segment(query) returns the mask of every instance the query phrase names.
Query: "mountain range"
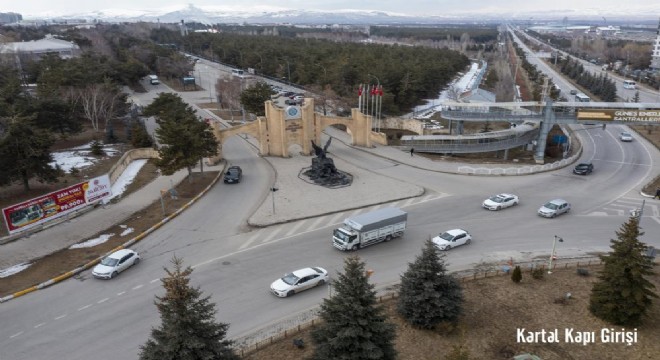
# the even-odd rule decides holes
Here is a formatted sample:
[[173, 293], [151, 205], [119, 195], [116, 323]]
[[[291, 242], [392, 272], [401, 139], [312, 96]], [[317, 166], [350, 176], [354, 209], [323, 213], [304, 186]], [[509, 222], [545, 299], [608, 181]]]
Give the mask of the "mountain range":
[[110, 22], [135, 22], [139, 21], [171, 23], [183, 21], [210, 24], [222, 23], [229, 24], [233, 23], [266, 24], [381, 24], [431, 24], [491, 22], [496, 23], [507, 21], [544, 22], [562, 20], [572, 23], [588, 21], [602, 23], [606, 16], [609, 25], [620, 23], [657, 24], [660, 7], [660, 2], [651, 9], [644, 9], [641, 14], [639, 7], [634, 9], [623, 7], [615, 10], [597, 9], [576, 11], [572, 10], [556, 10], [550, 13], [546, 11], [536, 13], [532, 12], [519, 13], [509, 12], [496, 13], [492, 12], [481, 12], [477, 9], [470, 13], [418, 16], [372, 10], [340, 10], [328, 11], [269, 8], [239, 11], [229, 11], [215, 7], [197, 7], [191, 4], [176, 10], [146, 10], [142, 11], [115, 9], [108, 9], [85, 13], [72, 13], [48, 17], [52, 19], [77, 19], [98, 20]]

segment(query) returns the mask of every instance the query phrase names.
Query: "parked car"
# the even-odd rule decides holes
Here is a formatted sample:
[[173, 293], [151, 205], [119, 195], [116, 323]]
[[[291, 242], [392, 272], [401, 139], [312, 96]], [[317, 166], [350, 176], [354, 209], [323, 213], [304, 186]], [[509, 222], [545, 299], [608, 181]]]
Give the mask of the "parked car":
[[291, 272], [286, 274], [281, 278], [273, 282], [270, 287], [272, 293], [279, 297], [288, 297], [305, 290], [325, 284], [329, 279], [328, 273], [324, 268], [318, 267], [308, 267]]
[[240, 183], [242, 176], [242, 169], [238, 166], [230, 166], [226, 171], [224, 177], [224, 182], [225, 184], [234, 183]]
[[454, 247], [471, 243], [472, 238], [470, 234], [465, 230], [461, 229], [453, 229], [442, 233], [432, 239], [433, 244], [440, 250], [444, 251], [449, 250]]
[[557, 216], [570, 211], [571, 207], [570, 203], [562, 199], [555, 199], [546, 203], [538, 209], [538, 215], [545, 217], [553, 218]]
[[106, 257], [97, 265], [93, 268], [92, 274], [94, 277], [102, 279], [110, 279], [116, 277], [119, 273], [140, 262], [140, 257], [138, 253], [129, 249], [122, 249], [117, 251], [116, 251]]
[[487, 199], [482, 203], [482, 207], [483, 207], [489, 210], [500, 210], [504, 208], [517, 205], [519, 202], [518, 196], [511, 194], [503, 193], [491, 197]]
[[633, 139], [632, 135], [628, 132], [621, 132], [620, 136], [620, 140], [623, 142], [632, 142], [633, 140]]
[[592, 163], [581, 163], [577, 165], [576, 165], [573, 171], [574, 174], [583, 175], [587, 175], [591, 173], [592, 173], [593, 169], [594, 168]]

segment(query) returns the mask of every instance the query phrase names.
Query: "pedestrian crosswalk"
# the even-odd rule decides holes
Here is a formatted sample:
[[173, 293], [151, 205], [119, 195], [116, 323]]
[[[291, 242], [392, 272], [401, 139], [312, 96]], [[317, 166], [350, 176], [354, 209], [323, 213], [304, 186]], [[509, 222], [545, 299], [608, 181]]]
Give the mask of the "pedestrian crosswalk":
[[275, 225], [253, 231], [246, 234], [246, 240], [240, 245], [239, 251], [255, 245], [262, 244], [308, 232], [334, 225], [340, 224], [345, 218], [376, 210], [387, 207], [395, 207], [404, 208], [440, 199], [450, 195], [443, 193], [431, 193], [422, 196], [385, 203], [375, 205], [358, 209], [353, 209], [321, 216], [282, 224]]
[[[639, 210], [642, 206], [642, 201], [638, 198], [631, 198], [623, 197], [612, 201], [601, 207], [587, 211], [584, 215], [591, 216], [619, 216], [628, 217], [633, 215], [633, 211]], [[660, 203], [652, 200], [646, 200], [644, 204], [642, 215], [643, 218], [650, 218], [659, 223], [660, 223]]]

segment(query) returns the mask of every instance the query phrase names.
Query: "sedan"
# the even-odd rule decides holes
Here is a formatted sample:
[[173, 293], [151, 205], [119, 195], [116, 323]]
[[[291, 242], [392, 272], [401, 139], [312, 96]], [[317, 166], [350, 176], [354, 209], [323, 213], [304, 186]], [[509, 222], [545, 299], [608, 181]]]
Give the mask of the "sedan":
[[92, 274], [94, 277], [104, 279], [110, 279], [116, 277], [119, 273], [140, 262], [140, 257], [138, 253], [129, 249], [122, 249], [117, 251], [116, 251], [106, 257], [97, 265], [93, 268]]
[[508, 207], [517, 205], [519, 202], [518, 196], [511, 194], [503, 193], [498, 195], [493, 196], [487, 199], [482, 203], [482, 207], [483, 207], [489, 210], [500, 210]]
[[555, 199], [548, 202], [541, 206], [538, 211], [538, 215], [545, 217], [553, 218], [557, 216], [570, 211], [571, 207], [570, 203], [562, 199]]
[[320, 267], [308, 267], [286, 274], [281, 278], [273, 282], [270, 287], [272, 293], [279, 297], [288, 297], [305, 290], [325, 284], [329, 279], [328, 272], [324, 269]]
[[594, 168], [592, 163], [581, 163], [576, 166], [575, 167], [573, 171], [574, 174], [583, 175], [587, 175], [591, 173], [592, 173], [593, 169]]
[[633, 140], [633, 139], [632, 135], [628, 132], [622, 132], [620, 135], [620, 140], [623, 142], [632, 142]]
[[454, 247], [471, 243], [472, 238], [470, 234], [465, 230], [461, 229], [454, 229], [442, 233], [432, 239], [433, 244], [440, 250], [444, 251], [449, 250]]

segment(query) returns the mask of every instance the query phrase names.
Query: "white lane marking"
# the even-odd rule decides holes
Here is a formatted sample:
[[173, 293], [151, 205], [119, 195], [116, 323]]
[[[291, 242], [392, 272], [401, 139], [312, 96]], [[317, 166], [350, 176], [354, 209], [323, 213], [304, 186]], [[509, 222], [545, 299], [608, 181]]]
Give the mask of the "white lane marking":
[[411, 205], [416, 199], [417, 201], [417, 198], [413, 198], [415, 197], [408, 199], [403, 205], [402, 207], [405, 207]]
[[352, 217], [357, 215], [362, 212], [363, 209], [358, 209], [354, 211], [347, 217]]
[[41, 323], [34, 326], [35, 329], [40, 327], [46, 324], [47, 323]]
[[109, 298], [105, 298], [100, 300], [96, 303], [99, 304], [103, 303], [109, 300]]
[[141, 288], [145, 285], [139, 284], [141, 285], [138, 285], [132, 288], [132, 290], [136, 290]]
[[266, 243], [275, 237], [283, 228], [282, 225], [275, 230], [268, 236], [263, 240], [262, 239], [262, 243]]
[[616, 209], [606, 208], [604, 206], [603, 210], [609, 211], [613, 211], [618, 213], [619, 216], [623, 216], [625, 215], [625, 211], [620, 209]]
[[244, 243], [239, 247], [239, 250], [247, 247], [253, 243], [264, 231], [264, 229], [262, 229], [260, 230], [255, 232], [252, 237], [251, 237]]
[[122, 291], [122, 292], [117, 293], [117, 296], [120, 296], [126, 293], [126, 291]]
[[308, 229], [316, 229], [318, 225], [319, 225], [322, 220], [327, 219], [327, 216], [321, 216], [309, 226]]
[[650, 218], [656, 221], [656, 222], [660, 224], [660, 218], [656, 217], [652, 217]]
[[380, 204], [376, 206], [371, 208], [370, 211], [374, 211], [380, 209], [383, 205], [384, 204]]
[[307, 222], [307, 220], [302, 220], [304, 221], [299, 221], [290, 231], [285, 234], [285, 236], [289, 236], [295, 233], [301, 226]]
[[89, 304], [87, 305], [86, 305], [82, 307], [77, 309], [77, 311], [81, 311], [86, 309], [92, 306], [93, 305]]
[[151, 284], [152, 284], [161, 280], [160, 278], [156, 278], [158, 279], [151, 280], [150, 283]]
[[10, 336], [10, 339], [14, 338], [23, 334], [24, 332], [22, 331], [20, 332], [19, 332]]
[[337, 222], [339, 219], [345, 213], [341, 212], [339, 213], [337, 213], [328, 223], [329, 225], [337, 223]]
[[58, 320], [63, 318], [67, 316], [67, 314], [65, 314], [60, 316], [59, 316], [55, 318], [54, 319], [54, 320]]
[[589, 213], [586, 215], [593, 216], [605, 216], [609, 215], [605, 212], [602, 212], [597, 211]]

